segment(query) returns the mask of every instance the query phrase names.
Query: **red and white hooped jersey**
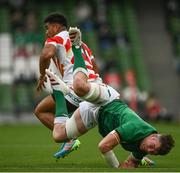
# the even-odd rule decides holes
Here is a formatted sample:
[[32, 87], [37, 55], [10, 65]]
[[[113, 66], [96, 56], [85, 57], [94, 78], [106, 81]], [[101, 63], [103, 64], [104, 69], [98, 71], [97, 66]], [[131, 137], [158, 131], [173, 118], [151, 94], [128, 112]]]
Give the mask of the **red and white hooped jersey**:
[[[71, 42], [69, 37], [69, 33], [66, 31], [62, 31], [53, 37], [46, 40], [45, 44], [51, 44], [55, 46], [56, 48], [56, 56], [52, 58], [51, 63], [49, 68], [55, 73], [59, 76], [62, 77], [64, 82], [70, 85], [72, 84], [73, 78], [73, 73], [74, 57], [73, 52], [71, 46]], [[92, 52], [87, 46], [85, 43], [82, 43], [81, 49], [83, 58], [84, 58], [87, 69], [88, 70], [89, 80], [92, 81], [98, 78], [100, 76], [94, 72], [93, 69], [92, 60], [94, 57], [92, 54]]]

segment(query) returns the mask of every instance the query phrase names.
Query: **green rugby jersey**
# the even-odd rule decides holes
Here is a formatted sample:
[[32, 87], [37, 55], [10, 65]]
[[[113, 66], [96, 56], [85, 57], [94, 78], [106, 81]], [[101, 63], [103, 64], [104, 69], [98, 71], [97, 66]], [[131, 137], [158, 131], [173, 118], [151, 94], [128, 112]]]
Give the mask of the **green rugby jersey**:
[[135, 112], [128, 108], [128, 106], [122, 101], [118, 100], [114, 100], [114, 101], [106, 105], [101, 107], [99, 111], [98, 125], [99, 129], [99, 133], [104, 137], [110, 132], [114, 130], [119, 133], [120, 137], [120, 142], [122, 146], [125, 150], [131, 151], [134, 156], [138, 159], [143, 159], [141, 158], [147, 154], [148, 153], [144, 153], [139, 150], [140, 142], [147, 136], [148, 136], [153, 133], [157, 133], [156, 129], [139, 117]]

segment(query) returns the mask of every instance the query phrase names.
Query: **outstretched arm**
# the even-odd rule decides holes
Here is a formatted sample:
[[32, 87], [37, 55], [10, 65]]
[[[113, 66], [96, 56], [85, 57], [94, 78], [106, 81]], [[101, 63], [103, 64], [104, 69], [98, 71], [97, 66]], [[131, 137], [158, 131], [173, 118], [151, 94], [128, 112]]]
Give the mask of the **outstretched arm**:
[[120, 137], [118, 133], [114, 130], [111, 132], [105, 137], [102, 140], [99, 144], [99, 148], [103, 156], [103, 157], [106, 161], [111, 167], [120, 168], [134, 168], [139, 166], [140, 160], [136, 159], [132, 154], [122, 163], [120, 164], [113, 151], [113, 148], [119, 144], [120, 142]]
[[119, 162], [116, 157], [113, 151], [113, 148], [119, 144], [120, 140], [118, 133], [114, 130], [115, 131], [110, 132], [107, 136], [103, 138], [99, 144], [99, 146], [98, 146], [101, 152], [103, 157], [108, 164], [112, 167], [118, 168], [120, 166]]

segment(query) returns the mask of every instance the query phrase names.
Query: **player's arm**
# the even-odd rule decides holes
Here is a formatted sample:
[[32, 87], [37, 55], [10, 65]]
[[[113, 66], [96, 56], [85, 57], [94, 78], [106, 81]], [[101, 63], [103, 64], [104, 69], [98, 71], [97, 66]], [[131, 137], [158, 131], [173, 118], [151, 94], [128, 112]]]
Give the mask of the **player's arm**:
[[48, 69], [49, 67], [51, 58], [53, 58], [56, 52], [56, 48], [55, 46], [51, 44], [47, 44], [47, 46], [46, 44], [42, 50], [40, 57], [39, 64], [40, 77], [39, 78], [37, 89], [39, 91], [41, 90], [45, 79], [45, 69]]
[[40, 56], [39, 67], [40, 71], [40, 75], [43, 76], [45, 75], [45, 69], [48, 69], [49, 67], [51, 58], [53, 58], [56, 52], [56, 48], [55, 46], [51, 44], [46, 44], [48, 45], [45, 45], [42, 51]]
[[113, 151], [113, 148], [119, 144], [120, 142], [120, 136], [115, 130], [111, 132], [107, 135], [107, 136], [103, 138], [101, 142], [99, 144], [99, 148], [103, 156], [103, 157], [106, 161], [111, 167], [120, 168], [134, 168], [139, 166], [140, 160], [135, 158], [132, 154], [127, 158], [127, 160], [120, 164]]
[[113, 148], [119, 144], [120, 142], [120, 138], [118, 133], [114, 130], [113, 131], [109, 133], [106, 137], [103, 138], [99, 144], [99, 148], [101, 152], [103, 157], [108, 164], [112, 167], [118, 168], [120, 165], [118, 160], [115, 155], [113, 151]]

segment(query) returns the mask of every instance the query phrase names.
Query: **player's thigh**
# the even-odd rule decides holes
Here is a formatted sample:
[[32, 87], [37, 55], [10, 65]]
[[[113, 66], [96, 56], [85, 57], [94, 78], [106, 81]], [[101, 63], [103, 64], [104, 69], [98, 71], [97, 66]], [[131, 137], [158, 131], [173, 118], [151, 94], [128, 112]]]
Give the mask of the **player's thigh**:
[[50, 95], [46, 97], [37, 105], [37, 106], [35, 110], [35, 114], [46, 112], [50, 112], [54, 113], [55, 111], [55, 102], [52, 96]]
[[100, 107], [94, 104], [90, 103], [86, 101], [84, 101], [80, 103], [79, 108], [81, 119], [81, 120], [83, 123], [86, 129], [88, 129], [88, 130], [95, 127], [97, 125], [98, 119], [98, 112]]
[[78, 108], [74, 113], [74, 115], [75, 119], [74, 117], [77, 127], [78, 131], [82, 134], [86, 133], [88, 130], [85, 125], [83, 121], [80, 113], [80, 109]]
[[66, 127], [65, 125], [67, 137], [70, 139], [79, 137], [80, 136], [88, 131], [85, 126], [82, 120], [79, 109], [79, 107], [73, 114], [70, 119], [69, 118], [66, 122]]

